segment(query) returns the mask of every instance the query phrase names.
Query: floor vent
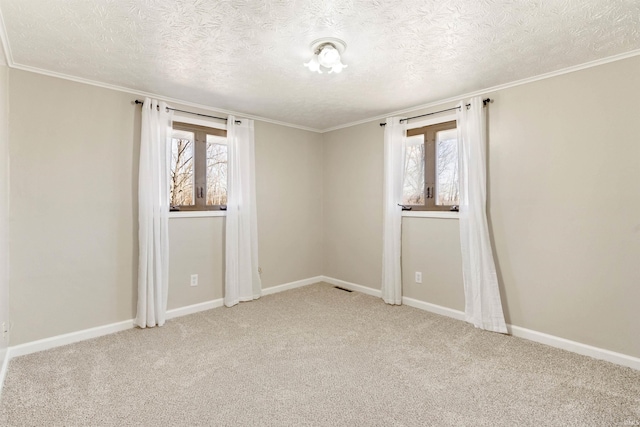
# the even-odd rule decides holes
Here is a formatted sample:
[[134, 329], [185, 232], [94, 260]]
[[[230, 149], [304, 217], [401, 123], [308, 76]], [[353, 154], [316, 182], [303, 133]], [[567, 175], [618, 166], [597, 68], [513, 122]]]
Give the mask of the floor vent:
[[352, 290], [346, 289], [338, 286], [334, 286], [335, 289], [337, 289], [347, 292], [353, 292]]

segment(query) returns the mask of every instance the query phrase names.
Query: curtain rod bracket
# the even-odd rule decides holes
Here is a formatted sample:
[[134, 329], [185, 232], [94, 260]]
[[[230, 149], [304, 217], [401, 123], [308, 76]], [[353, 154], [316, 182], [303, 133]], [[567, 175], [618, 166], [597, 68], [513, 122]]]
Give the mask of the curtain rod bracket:
[[[461, 107], [454, 107], [452, 108], [451, 108], [434, 112], [402, 119], [399, 120], [400, 123], [405, 122], [407, 122], [412, 119], [433, 115], [441, 113], [459, 109]], [[491, 103], [495, 101], [489, 98], [485, 98], [487, 99], [483, 99], [483, 106], [485, 106], [489, 103]], [[382, 127], [386, 126], [386, 123], [380, 123], [381, 128]], [[467, 109], [470, 108], [470, 104], [466, 104]]]
[[[227, 118], [217, 117], [215, 116], [198, 113], [182, 110], [169, 107], [167, 107], [167, 110], [170, 110], [198, 116], [216, 119], [221, 120], [228, 121], [228, 119]], [[144, 102], [136, 99], [134, 104], [144, 104]], [[235, 124], [240, 124], [243, 122], [240, 120], [235, 120]]]

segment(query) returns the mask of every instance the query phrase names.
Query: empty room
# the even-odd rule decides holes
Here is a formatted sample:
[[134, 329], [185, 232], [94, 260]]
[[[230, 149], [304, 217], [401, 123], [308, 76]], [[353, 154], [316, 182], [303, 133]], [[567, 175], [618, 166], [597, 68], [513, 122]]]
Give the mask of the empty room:
[[0, 425], [13, 426], [449, 426], [640, 426], [640, 16], [640, 2], [627, 0], [412, 0], [384, 1], [336, 0], [0, 0]]

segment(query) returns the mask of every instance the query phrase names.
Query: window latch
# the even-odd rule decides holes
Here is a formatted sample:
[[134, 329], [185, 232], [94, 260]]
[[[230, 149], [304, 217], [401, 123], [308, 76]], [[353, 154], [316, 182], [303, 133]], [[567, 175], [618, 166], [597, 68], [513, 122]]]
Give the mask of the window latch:
[[403, 204], [398, 204], [402, 209], [402, 211], [408, 211], [412, 210], [412, 207], [411, 206], [401, 205]]

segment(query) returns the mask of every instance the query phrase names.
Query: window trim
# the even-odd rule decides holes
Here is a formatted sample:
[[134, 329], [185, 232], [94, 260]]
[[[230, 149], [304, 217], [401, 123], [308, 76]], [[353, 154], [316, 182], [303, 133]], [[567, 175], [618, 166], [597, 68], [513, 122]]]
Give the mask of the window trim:
[[[212, 119], [202, 117], [198, 117], [188, 114], [175, 111], [173, 117], [173, 122], [183, 123], [200, 126], [223, 130], [227, 131], [227, 127], [226, 123], [221, 123]], [[182, 210], [184, 211], [173, 211], [169, 212], [169, 219], [192, 218], [219, 217], [226, 217], [226, 211], [220, 210], [195, 211], [195, 210], [188, 211]]]
[[[433, 117], [405, 124], [403, 130], [405, 137], [408, 131], [419, 128], [437, 125], [444, 123], [454, 121], [457, 129], [458, 124], [457, 121], [457, 115], [455, 112], [437, 117]], [[451, 211], [445, 206], [436, 209], [427, 206], [411, 205], [406, 206], [411, 206], [412, 210], [403, 211], [403, 215], [408, 212], [421, 213], [431, 213], [435, 212], [440, 213], [452, 213], [457, 214], [457, 211]], [[449, 218], [458, 218], [458, 216], [426, 215], [413, 215], [409, 214], [404, 216]], [[426, 178], [425, 183], [426, 185]]]
[[173, 122], [185, 123], [200, 126], [219, 129], [227, 131], [226, 123], [222, 124], [214, 121], [203, 118], [195, 117], [191, 115], [175, 112], [173, 116]]
[[169, 219], [180, 218], [191, 218], [214, 217], [226, 217], [226, 211], [218, 210], [210, 210], [206, 211], [173, 211], [169, 212]]
[[[206, 135], [210, 134], [219, 136], [223, 135], [217, 135], [218, 132], [225, 133], [225, 139], [227, 134], [226, 126], [210, 126], [211, 123], [207, 121], [189, 118], [189, 120], [181, 121], [185, 116], [174, 116], [172, 123], [172, 130], [182, 130], [194, 133], [194, 156], [193, 154], [194, 161], [194, 189], [201, 187], [206, 189], [206, 150], [207, 144], [206, 139]], [[226, 210], [226, 205], [202, 205], [197, 203], [189, 206], [178, 206], [178, 210], [173, 210], [170, 212], [195, 212], [222, 211]], [[195, 163], [199, 158], [204, 164], [203, 175], [197, 175], [196, 171], [198, 167]], [[202, 124], [207, 122], [207, 125]], [[199, 168], [202, 168], [202, 163]], [[192, 123], [199, 122], [199, 124]], [[204, 144], [197, 144], [201, 142]]]
[[419, 210], [411, 211], [402, 211], [402, 217], [425, 218], [451, 219], [459, 219], [459, 211], [437, 211]]
[[450, 121], [457, 121], [457, 116], [454, 112], [454, 114], [449, 114], [422, 120], [409, 123], [405, 124], [404, 129], [405, 132], [412, 129], [438, 124]]

